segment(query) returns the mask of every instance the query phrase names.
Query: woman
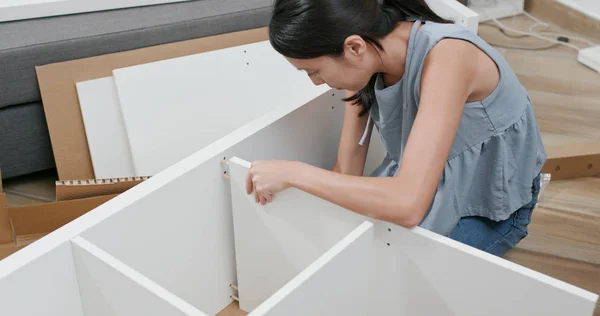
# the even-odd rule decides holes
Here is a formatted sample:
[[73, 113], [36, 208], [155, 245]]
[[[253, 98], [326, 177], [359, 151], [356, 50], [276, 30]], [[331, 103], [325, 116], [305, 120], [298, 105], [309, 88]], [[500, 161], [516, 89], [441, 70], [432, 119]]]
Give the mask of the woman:
[[[269, 29], [271, 45], [297, 68], [305, 71], [316, 85], [324, 84], [348, 91], [342, 133], [335, 167], [331, 171], [292, 161], [254, 161], [246, 181], [248, 194], [254, 193], [257, 204], [271, 202], [275, 193], [290, 187], [294, 187], [361, 214], [407, 227], [419, 226], [501, 257], [527, 235], [527, 229], [539, 192], [539, 176], [546, 157], [529, 96], [501, 55], [475, 34], [463, 27], [439, 17], [421, 0], [322, 0], [276, 0]], [[387, 152], [386, 158], [370, 177], [362, 177], [372, 126], [377, 128]]]

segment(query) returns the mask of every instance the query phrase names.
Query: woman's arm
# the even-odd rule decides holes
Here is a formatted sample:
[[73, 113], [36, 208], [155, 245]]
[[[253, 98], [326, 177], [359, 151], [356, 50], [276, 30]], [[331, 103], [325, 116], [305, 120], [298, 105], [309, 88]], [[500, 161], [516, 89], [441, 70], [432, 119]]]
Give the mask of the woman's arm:
[[[367, 124], [368, 116], [363, 114], [362, 118], [358, 116], [363, 107], [358, 104], [355, 105], [351, 102], [346, 102], [345, 107], [344, 118], [338, 152], [334, 166], [332, 171], [343, 174], [361, 176], [363, 172], [370, 140], [370, 137], [367, 138], [362, 146], [359, 143]], [[346, 91], [346, 98], [355, 94], [351, 91]], [[369, 136], [374, 125], [369, 126]]]
[[295, 163], [297, 167], [289, 176], [289, 186], [298, 188], [355, 212], [371, 217], [395, 223], [407, 227], [418, 225], [422, 220], [433, 198], [458, 128], [464, 104], [474, 89], [476, 66], [472, 61], [476, 53], [472, 45], [460, 40], [443, 40], [433, 49], [426, 60], [422, 77], [421, 94], [419, 109], [408, 140], [397, 177], [371, 178], [338, 174], [301, 163]]

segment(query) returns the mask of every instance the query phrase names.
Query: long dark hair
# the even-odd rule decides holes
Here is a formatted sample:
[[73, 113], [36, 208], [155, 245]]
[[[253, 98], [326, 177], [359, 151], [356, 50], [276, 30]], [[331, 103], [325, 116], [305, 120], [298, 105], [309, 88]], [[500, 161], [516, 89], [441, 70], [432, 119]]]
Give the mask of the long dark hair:
[[[453, 23], [435, 14], [424, 0], [383, 0], [381, 5], [378, 0], [275, 0], [273, 12], [269, 27], [269, 38], [274, 49], [284, 56], [299, 59], [309, 59], [327, 55], [332, 56], [340, 56], [343, 52], [343, 43], [349, 35], [359, 35], [367, 42], [382, 50], [379, 40], [392, 32], [398, 23], [412, 17], [427, 21], [442, 23]], [[376, 74], [371, 77], [367, 86], [352, 96], [345, 99], [362, 105], [364, 110], [359, 114], [364, 115], [375, 101], [374, 88]]]

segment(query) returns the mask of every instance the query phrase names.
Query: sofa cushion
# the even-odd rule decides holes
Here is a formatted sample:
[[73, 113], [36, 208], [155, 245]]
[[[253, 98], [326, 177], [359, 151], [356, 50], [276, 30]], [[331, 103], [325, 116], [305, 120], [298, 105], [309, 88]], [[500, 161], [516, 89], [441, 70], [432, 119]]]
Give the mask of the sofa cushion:
[[41, 101], [35, 73], [35, 66], [117, 52], [127, 50], [260, 27], [267, 26], [273, 0], [197, 0], [184, 2], [90, 13], [0, 23], [0, 103], [0, 107], [16, 104]]
[[42, 104], [39, 102], [6, 107], [0, 109], [0, 167], [3, 178], [9, 178], [48, 169], [54, 168], [55, 164]]

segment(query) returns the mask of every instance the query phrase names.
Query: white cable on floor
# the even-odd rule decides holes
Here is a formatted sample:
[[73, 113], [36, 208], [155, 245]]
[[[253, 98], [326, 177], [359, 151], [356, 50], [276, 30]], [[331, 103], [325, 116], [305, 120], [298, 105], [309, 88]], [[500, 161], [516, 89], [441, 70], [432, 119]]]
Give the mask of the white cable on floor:
[[[587, 43], [589, 45], [595, 45], [595, 43], [590, 40], [585, 38], [568, 35], [564, 33], [560, 33], [558, 32], [546, 30], [542, 30], [537, 32], [543, 32], [541, 33], [551, 34], [557, 36], [561, 36], [569, 38], [569, 40], [575, 40]], [[552, 26], [548, 23], [541, 20], [529, 13], [523, 10], [523, 14], [536, 22], [536, 23], [529, 27], [529, 31], [531, 32], [535, 32], [534, 29], [538, 26], [550, 27]]]
[[540, 39], [543, 40], [557, 44], [569, 47], [578, 51], [582, 48], [578, 47], [569, 43], [564, 42], [554, 39], [542, 36], [536, 33], [532, 32], [525, 32], [511, 28], [503, 24], [495, 18], [491, 19], [500, 27], [506, 31], [517, 34], [522, 35], [527, 35], [535, 37]]
[[[553, 43], [565, 46], [573, 49], [579, 52], [582, 48], [566, 42], [560, 41], [556, 39], [543, 36], [535, 32], [531, 32], [521, 31], [514, 28], [509, 27], [502, 23], [497, 19], [489, 15], [491, 20], [499, 27], [505, 31], [520, 35], [525, 35], [530, 36]], [[537, 23], [529, 28], [531, 29], [538, 25], [550, 26], [551, 25], [535, 17], [527, 12], [523, 10], [524, 15], [534, 20]], [[480, 11], [485, 12], [486, 10], [484, 5], [478, 5], [473, 8]], [[567, 35], [566, 35], [563, 36], [570, 39], [576, 39], [572, 37]], [[590, 44], [588, 40], [584, 40], [589, 43], [587, 44], [593, 45], [593, 43]], [[514, 16], [513, 18], [513, 24], [514, 22]], [[576, 38], [580, 40], [582, 38]]]

